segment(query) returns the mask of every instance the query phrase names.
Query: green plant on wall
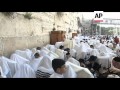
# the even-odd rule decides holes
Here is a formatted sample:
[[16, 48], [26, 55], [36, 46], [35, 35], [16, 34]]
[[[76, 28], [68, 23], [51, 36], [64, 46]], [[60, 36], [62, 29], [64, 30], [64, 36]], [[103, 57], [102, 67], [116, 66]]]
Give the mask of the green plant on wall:
[[57, 12], [58, 17], [59, 16], [62, 16], [63, 14], [63, 12]]
[[1, 12], [6, 16], [12, 16], [14, 13], [15, 12]]
[[26, 12], [26, 15], [25, 13], [24, 18], [31, 19], [32, 19], [31, 15], [33, 14]]

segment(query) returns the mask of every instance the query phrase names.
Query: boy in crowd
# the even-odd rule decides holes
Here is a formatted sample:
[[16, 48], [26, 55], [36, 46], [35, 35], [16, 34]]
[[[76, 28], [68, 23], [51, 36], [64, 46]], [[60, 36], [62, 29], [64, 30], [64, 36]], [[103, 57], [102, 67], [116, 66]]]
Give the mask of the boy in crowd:
[[63, 74], [67, 71], [66, 70], [65, 61], [61, 59], [55, 59], [52, 61], [52, 65], [54, 72], [50, 77], [51, 78], [64, 78]]

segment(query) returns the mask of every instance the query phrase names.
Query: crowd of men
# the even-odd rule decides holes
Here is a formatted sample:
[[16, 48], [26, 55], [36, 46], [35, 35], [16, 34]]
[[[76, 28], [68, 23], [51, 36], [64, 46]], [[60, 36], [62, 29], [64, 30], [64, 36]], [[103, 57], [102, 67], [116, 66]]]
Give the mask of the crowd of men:
[[3, 78], [119, 78], [120, 74], [120, 41], [119, 37], [115, 36], [116, 37], [106, 35], [104, 36], [84, 36], [78, 35], [71, 39], [65, 39], [64, 41], [58, 42], [57, 41], [55, 45], [46, 44], [48, 45], [41, 47], [36, 47], [31, 49], [21, 50], [16, 50], [9, 58], [2, 56], [0, 58], [0, 77]]

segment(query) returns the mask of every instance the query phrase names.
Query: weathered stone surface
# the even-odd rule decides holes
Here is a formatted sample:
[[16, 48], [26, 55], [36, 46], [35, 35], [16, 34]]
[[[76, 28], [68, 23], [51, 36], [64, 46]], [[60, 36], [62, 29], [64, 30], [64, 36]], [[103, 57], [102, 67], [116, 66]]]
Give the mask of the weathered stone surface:
[[77, 26], [77, 20], [76, 18], [78, 14], [76, 14], [69, 12], [64, 12], [62, 16], [58, 16], [56, 13], [58, 12], [29, 12], [32, 13], [32, 19], [28, 20], [30, 19], [24, 18], [24, 16], [25, 12], [16, 12], [16, 14], [12, 17], [7, 17], [0, 13], [0, 55], [8, 56], [9, 57], [16, 49], [25, 50], [23, 49], [28, 48], [30, 49], [34, 47], [41, 46], [43, 46], [49, 43], [50, 42], [50, 38], [49, 34], [53, 29], [54, 26], [56, 29], [57, 30], [63, 30], [68, 32], [68, 31], [70, 27], [73, 31], [72, 32], [68, 34], [65, 35], [69, 35], [67, 36], [72, 37], [71, 35], [73, 34], [70, 34], [79, 28]]

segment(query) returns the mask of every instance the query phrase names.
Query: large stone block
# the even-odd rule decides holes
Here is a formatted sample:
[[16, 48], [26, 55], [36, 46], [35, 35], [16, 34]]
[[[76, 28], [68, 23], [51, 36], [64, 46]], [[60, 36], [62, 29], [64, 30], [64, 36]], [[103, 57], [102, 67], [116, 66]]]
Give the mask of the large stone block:
[[[2, 41], [3, 45], [3, 55], [8, 57], [16, 50], [15, 45], [15, 38], [9, 37], [5, 38], [4, 37]], [[19, 43], [18, 42], [18, 44], [19, 44]]]

